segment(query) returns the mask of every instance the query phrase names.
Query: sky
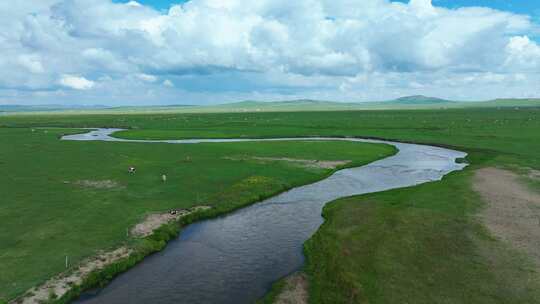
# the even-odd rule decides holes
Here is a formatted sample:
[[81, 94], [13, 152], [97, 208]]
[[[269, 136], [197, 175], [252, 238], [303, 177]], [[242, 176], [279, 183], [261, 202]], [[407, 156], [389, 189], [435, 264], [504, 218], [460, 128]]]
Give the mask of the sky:
[[[526, 14], [538, 17], [540, 14], [540, 2], [531, 0], [434, 0], [431, 4], [438, 6], [455, 9], [468, 6], [488, 7], [494, 9], [507, 11], [519, 14]], [[140, 0], [139, 3], [150, 6], [159, 10], [168, 10], [172, 5], [185, 3], [187, 0]], [[409, 3], [409, 0], [400, 0], [395, 2]], [[115, 2], [120, 3], [128, 1], [116, 0]]]
[[521, 98], [540, 97], [540, 2], [527, 0], [294, 0], [198, 0], [182, 1], [160, 0], [29, 0], [25, 1], [1, 1], [0, 6], [0, 91], [0, 104], [133, 105], [212, 104], [245, 100], [278, 100], [313, 99], [352, 102], [385, 100], [408, 95], [427, 95], [456, 100], [484, 100], [496, 98]]

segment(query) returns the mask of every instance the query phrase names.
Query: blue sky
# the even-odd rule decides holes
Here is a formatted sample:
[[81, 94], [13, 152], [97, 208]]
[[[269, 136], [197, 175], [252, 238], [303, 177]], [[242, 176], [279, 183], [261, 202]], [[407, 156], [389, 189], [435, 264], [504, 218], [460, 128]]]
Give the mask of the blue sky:
[[450, 8], [457, 8], [465, 6], [476, 6], [489, 7], [495, 9], [514, 12], [521, 14], [527, 14], [533, 16], [538, 16], [540, 13], [540, 2], [533, 0], [436, 0], [432, 3], [438, 6], [442, 6]]
[[373, 101], [420, 94], [458, 100], [482, 100], [504, 97], [540, 97], [540, 1], [520, 0], [416, 0], [393, 2], [386, 0], [190, 0], [189, 5], [175, 6], [179, 1], [161, 0], [29, 0], [12, 2], [0, 2], [0, 77], [0, 104], [45, 104], [49, 103], [130, 105], [173, 104], [212, 104], [250, 99], [264, 100], [319, 99], [341, 101]]
[[[435, 0], [432, 4], [439, 6], [450, 8], [457, 8], [467, 6], [478, 6], [494, 8], [495, 9], [509, 11], [521, 14], [527, 14], [536, 17], [540, 15], [540, 1], [530, 0]], [[158, 9], [167, 9], [172, 5], [186, 2], [188, 0], [140, 0], [139, 3], [157, 8]], [[399, 2], [407, 3], [407, 0], [395, 0]], [[123, 2], [125, 1], [118, 0], [115, 2]]]

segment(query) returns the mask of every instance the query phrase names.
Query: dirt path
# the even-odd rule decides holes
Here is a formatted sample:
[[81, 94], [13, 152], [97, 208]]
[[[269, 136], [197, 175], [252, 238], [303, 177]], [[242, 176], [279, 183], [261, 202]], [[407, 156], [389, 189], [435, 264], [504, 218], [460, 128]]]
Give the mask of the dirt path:
[[540, 194], [534, 192], [518, 181], [519, 177], [518, 175], [510, 171], [494, 168], [485, 168], [476, 171], [474, 178], [474, 188], [482, 197], [487, 204], [481, 215], [482, 220], [491, 233], [531, 257], [536, 264], [536, 268], [540, 273]]

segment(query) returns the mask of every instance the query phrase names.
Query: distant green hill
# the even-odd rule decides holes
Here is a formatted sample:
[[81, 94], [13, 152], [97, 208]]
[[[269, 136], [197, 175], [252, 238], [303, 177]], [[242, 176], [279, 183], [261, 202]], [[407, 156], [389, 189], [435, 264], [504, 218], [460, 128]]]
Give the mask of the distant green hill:
[[487, 101], [469, 102], [445, 100], [440, 98], [419, 95], [398, 98], [393, 100], [374, 102], [361, 102], [357, 103], [314, 100], [304, 99], [298, 100], [267, 102], [251, 100], [231, 103], [204, 106], [186, 105], [146, 106], [113, 107], [97, 106], [69, 106], [43, 105], [37, 106], [15, 105], [0, 105], [0, 113], [8, 114], [27, 113], [71, 113], [75, 114], [132, 113], [220, 113], [247, 112], [283, 112], [306, 111], [338, 111], [361, 110], [388, 110], [411, 109], [439, 109], [491, 107], [540, 107], [540, 99], [498, 99]]
[[38, 111], [52, 111], [61, 110], [62, 108], [63, 107], [52, 105], [31, 106], [21, 105], [0, 105], [0, 112], [17, 112]]
[[470, 106], [477, 107], [540, 107], [540, 99], [495, 99], [495, 100], [479, 102], [467, 103], [467, 106], [472, 107]]
[[422, 95], [415, 95], [413, 96], [408, 96], [395, 99], [396, 100], [389, 101], [389, 103], [402, 104], [433, 104], [450, 103], [454, 103], [451, 101], [439, 98], [426, 96]]
[[0, 104], [0, 112], [51, 112], [58, 111], [81, 110], [93, 110], [106, 109], [111, 108], [103, 105], [80, 106], [62, 105], [12, 105], [13, 104], [4, 105]]

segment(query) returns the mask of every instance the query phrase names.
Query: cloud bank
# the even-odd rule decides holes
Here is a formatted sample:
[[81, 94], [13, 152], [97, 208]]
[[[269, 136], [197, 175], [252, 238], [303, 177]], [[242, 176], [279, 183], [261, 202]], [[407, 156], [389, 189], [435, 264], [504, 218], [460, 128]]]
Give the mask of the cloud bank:
[[98, 103], [121, 104], [210, 103], [244, 99], [278, 99], [311, 98], [351, 101], [376, 100], [411, 94], [426, 94], [457, 99], [484, 99], [498, 97], [522, 97], [539, 96], [540, 47], [533, 39], [539, 28], [528, 16], [478, 7], [447, 9], [434, 6], [430, 0], [411, 0], [408, 4], [379, 0], [262, 0], [256, 1], [234, 0], [192, 0], [184, 4], [172, 6], [167, 12], [161, 12], [133, 1], [115, 4], [110, 0], [35, 0], [0, 3], [0, 75], [0, 103]]

